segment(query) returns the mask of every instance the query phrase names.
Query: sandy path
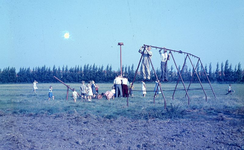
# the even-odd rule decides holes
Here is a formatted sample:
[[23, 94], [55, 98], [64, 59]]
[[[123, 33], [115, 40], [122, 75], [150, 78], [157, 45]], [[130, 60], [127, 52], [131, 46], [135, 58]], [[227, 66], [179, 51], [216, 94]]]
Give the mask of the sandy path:
[[133, 120], [121, 117], [117, 119], [106, 119], [88, 115], [84, 117], [75, 114], [73, 115], [62, 114], [56, 115], [12, 115], [0, 114], [0, 149], [60, 149], [141, 149], [244, 149], [244, 125], [243, 120], [233, 119], [223, 119], [195, 120], [195, 121], [187, 119], [169, 120], [160, 120], [156, 119], [144, 120]]

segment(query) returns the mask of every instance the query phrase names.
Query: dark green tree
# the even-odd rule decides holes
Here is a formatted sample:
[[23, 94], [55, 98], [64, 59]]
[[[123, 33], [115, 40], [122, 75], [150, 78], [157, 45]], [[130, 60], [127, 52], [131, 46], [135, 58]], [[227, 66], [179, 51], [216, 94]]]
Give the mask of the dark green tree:
[[221, 71], [220, 82], [223, 82], [225, 78], [224, 75], [225, 77], [224, 70], [224, 65], [222, 61], [221, 66]]
[[240, 82], [242, 78], [242, 72], [241, 65], [242, 64], [238, 63], [238, 67], [235, 74], [235, 81]]
[[231, 73], [229, 67], [229, 63], [227, 59], [224, 66], [224, 81], [230, 81], [231, 75]]
[[210, 81], [214, 81], [214, 77], [212, 71], [212, 64], [210, 62], [209, 67], [209, 76], [208, 76]]

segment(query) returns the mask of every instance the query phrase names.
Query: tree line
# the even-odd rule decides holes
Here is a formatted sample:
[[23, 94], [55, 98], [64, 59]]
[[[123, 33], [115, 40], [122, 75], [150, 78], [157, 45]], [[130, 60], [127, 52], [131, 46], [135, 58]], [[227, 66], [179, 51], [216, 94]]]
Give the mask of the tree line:
[[[17, 73], [15, 67], [8, 67], [1, 70], [0, 68], [0, 83], [31, 83], [35, 80], [41, 83], [52, 83], [59, 82], [52, 76], [55, 76], [67, 83], [77, 83], [83, 81], [89, 81], [93, 80], [96, 82], [113, 82], [114, 78], [118, 75], [120, 75], [120, 69], [116, 70], [113, 70], [111, 65], [103, 66], [98, 66], [95, 64], [92, 65], [86, 64], [84, 66], [80, 66], [70, 67], [66, 66], [60, 67], [53, 66], [52, 68], [45, 66], [32, 68], [20, 68]], [[185, 81], [189, 81], [198, 82], [198, 77], [199, 77], [202, 82], [207, 82], [206, 74], [211, 82], [217, 82], [221, 83], [226, 82], [239, 83], [244, 82], [243, 70], [242, 70], [240, 62], [234, 69], [227, 59], [224, 64], [223, 61], [221, 64], [217, 63], [215, 71], [212, 68], [212, 64], [207, 65], [203, 68], [202, 66], [197, 66], [195, 70], [197, 71], [198, 76], [195, 73], [194, 68], [189, 68], [186, 64], [183, 69], [179, 66], [182, 77]], [[133, 81], [135, 75], [136, 69], [133, 64], [130, 66], [123, 66], [122, 69], [123, 75], [127, 77], [129, 81]], [[174, 66], [170, 66], [168, 69], [168, 80], [171, 82], [177, 81], [179, 79], [179, 75]], [[157, 75], [160, 79], [161, 71], [158, 67], [156, 70], [156, 75], [152, 69], [151, 72], [151, 81], [155, 81]], [[135, 79], [138, 81], [142, 80], [142, 71], [141, 67], [138, 71]]]

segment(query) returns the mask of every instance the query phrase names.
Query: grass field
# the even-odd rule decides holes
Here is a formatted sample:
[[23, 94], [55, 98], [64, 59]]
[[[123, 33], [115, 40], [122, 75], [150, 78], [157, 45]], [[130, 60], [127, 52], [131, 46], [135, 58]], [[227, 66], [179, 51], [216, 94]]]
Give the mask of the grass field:
[[[174, 100], [172, 100], [173, 89], [175, 88], [175, 84], [168, 83], [162, 85], [166, 99], [167, 105], [167, 109], [164, 109], [163, 97], [160, 93], [155, 100], [155, 105], [153, 102], [153, 98], [154, 92], [149, 92], [154, 90], [154, 83], [147, 83], [147, 89], [148, 91], [146, 97], [142, 97], [141, 90], [141, 84], [137, 83], [134, 84], [134, 97], [129, 97], [129, 107], [126, 106], [126, 98], [119, 98], [108, 101], [104, 98], [102, 100], [94, 99], [91, 102], [79, 100], [75, 104], [73, 101], [71, 95], [71, 90], [69, 93], [69, 101], [66, 100], [66, 87], [59, 83], [54, 83], [56, 84], [38, 84], [37, 94], [34, 94], [32, 90], [32, 84], [2, 84], [0, 87], [0, 107], [1, 113], [14, 114], [46, 114], [69, 113], [77, 113], [83, 115], [87, 114], [109, 118], [116, 118], [120, 116], [131, 118], [145, 119], [154, 118], [158, 118], [162, 119], [169, 118], [178, 118], [187, 117], [186, 112], [194, 110], [199, 110], [204, 111], [204, 113], [226, 112], [243, 110], [244, 104], [244, 84], [233, 84], [232, 87], [236, 92], [231, 95], [225, 95], [229, 84], [212, 84], [215, 93], [217, 98], [215, 98], [208, 84], [203, 84], [206, 90], [207, 96], [207, 102], [205, 96], [202, 90], [193, 90], [200, 88], [200, 84], [192, 84], [189, 93], [190, 99], [190, 103], [188, 106], [188, 99], [185, 95], [182, 84], [179, 84], [175, 96]], [[112, 84], [99, 83], [99, 93], [103, 93], [111, 89]], [[53, 85], [53, 93], [56, 99], [48, 101], [48, 89], [50, 85]], [[80, 84], [68, 84], [74, 88], [79, 89]]]
[[[212, 84], [217, 98], [215, 99], [211, 90], [208, 84], [204, 84], [208, 96], [206, 101], [202, 90], [189, 90], [190, 102], [189, 106], [184, 91], [178, 90], [175, 95], [175, 99], [171, 100], [175, 84], [168, 83], [162, 85], [168, 106], [165, 110], [162, 95], [158, 96], [153, 104], [153, 92], [148, 92], [146, 97], [142, 97], [141, 86], [139, 83], [135, 84], [134, 98], [129, 97], [129, 106], [127, 107], [126, 98], [119, 98], [109, 101], [104, 98], [100, 100], [94, 98], [91, 102], [79, 100], [74, 104], [71, 95], [71, 90], [69, 93], [69, 101], [66, 100], [66, 87], [60, 83], [50, 84], [38, 84], [37, 95], [32, 92], [32, 84], [4, 84], [0, 85], [0, 129], [0, 149], [75, 149], [170, 149], [244, 149], [244, 84], [233, 84], [232, 87], [236, 92], [231, 95], [225, 95], [229, 84]], [[104, 84], [100, 83], [99, 94], [111, 89], [112, 84]], [[48, 89], [51, 84], [53, 87], [53, 93], [56, 99], [48, 101]], [[147, 83], [147, 90], [152, 91], [154, 87], [154, 83]], [[196, 89], [200, 88], [200, 84], [193, 84], [191, 89]], [[79, 89], [80, 84], [69, 84], [73, 88]], [[180, 83], [178, 89], [184, 88]]]

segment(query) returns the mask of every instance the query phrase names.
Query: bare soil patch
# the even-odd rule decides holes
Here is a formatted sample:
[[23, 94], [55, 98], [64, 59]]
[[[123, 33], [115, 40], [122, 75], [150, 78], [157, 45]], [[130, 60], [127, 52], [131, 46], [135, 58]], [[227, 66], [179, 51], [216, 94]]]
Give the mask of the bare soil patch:
[[[46, 114], [39, 115], [33, 114], [17, 114], [19, 115], [1, 113], [0, 120], [0, 149], [244, 149], [244, 120], [239, 118], [234, 118], [224, 114], [219, 114], [207, 119], [168, 119], [164, 120], [156, 119], [129, 119], [125, 117], [121, 117], [114, 119], [110, 119], [88, 115], [82, 116], [78, 114], [55, 114], [50, 115]], [[195, 112], [189, 111], [187, 113], [193, 113], [200, 115], [199, 111]]]

